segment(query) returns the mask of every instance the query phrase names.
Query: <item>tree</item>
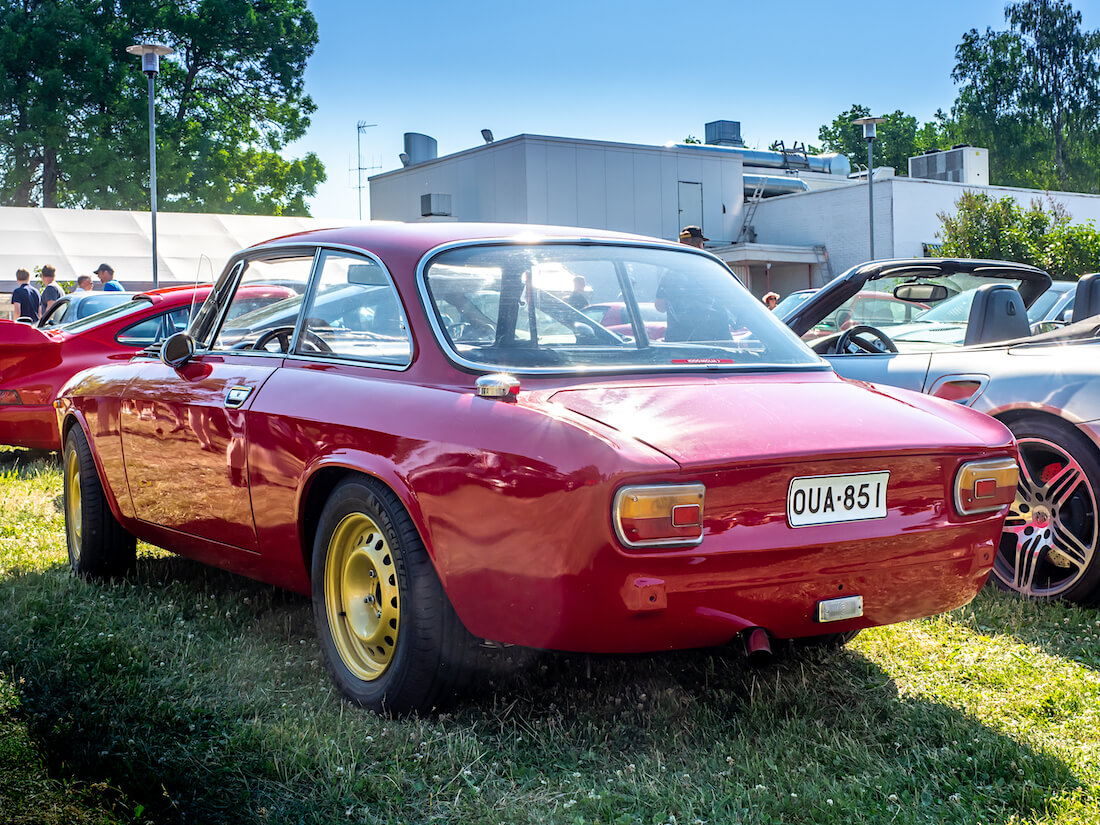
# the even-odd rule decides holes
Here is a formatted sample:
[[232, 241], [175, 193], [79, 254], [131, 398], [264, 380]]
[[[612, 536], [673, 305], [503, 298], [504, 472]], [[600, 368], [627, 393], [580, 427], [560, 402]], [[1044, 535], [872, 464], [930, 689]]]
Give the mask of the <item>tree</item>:
[[942, 239], [937, 254], [953, 257], [1007, 260], [1034, 265], [1047, 271], [1054, 279], [1075, 281], [1081, 274], [1100, 270], [1100, 233], [1091, 222], [1073, 224], [1071, 217], [1059, 203], [1051, 202], [1048, 210], [1038, 201], [1033, 201], [1026, 209], [1011, 197], [996, 199], [984, 193], [965, 192], [960, 198], [953, 216], [943, 212], [938, 215], [943, 227], [939, 235]]
[[991, 148], [991, 180], [998, 184], [1015, 184], [1096, 192], [1098, 188], [1094, 161], [1100, 139], [1096, 123], [1100, 105], [1100, 32], [1083, 32], [1081, 15], [1065, 0], [1025, 0], [1007, 5], [1005, 15], [1013, 30], [1004, 32], [970, 30], [957, 48], [953, 78], [962, 85], [953, 113], [970, 141]]
[[162, 41], [176, 48], [179, 55], [162, 60], [157, 85], [158, 188], [163, 209], [307, 215], [305, 200], [325, 178], [324, 168], [313, 153], [293, 161], [282, 157], [281, 149], [304, 134], [315, 106], [304, 90], [302, 73], [317, 41], [316, 23], [304, 0], [187, 0], [152, 2], [137, 0], [0, 0], [0, 203], [14, 205], [79, 206], [98, 208], [144, 208], [148, 197], [147, 81], [125, 47], [135, 42]]
[[[886, 120], [877, 126], [873, 149], [873, 166], [892, 166], [898, 175], [908, 175], [908, 158], [932, 148], [946, 148], [950, 146], [944, 124], [946, 117], [942, 112], [937, 112], [937, 121], [929, 122], [919, 128], [917, 119], [899, 110], [885, 116]], [[853, 166], [865, 167], [867, 160], [867, 149], [862, 127], [851, 123], [855, 119], [870, 116], [870, 108], [854, 103], [850, 109], [840, 114], [828, 125], [819, 128], [819, 137], [825, 149], [846, 155]]]

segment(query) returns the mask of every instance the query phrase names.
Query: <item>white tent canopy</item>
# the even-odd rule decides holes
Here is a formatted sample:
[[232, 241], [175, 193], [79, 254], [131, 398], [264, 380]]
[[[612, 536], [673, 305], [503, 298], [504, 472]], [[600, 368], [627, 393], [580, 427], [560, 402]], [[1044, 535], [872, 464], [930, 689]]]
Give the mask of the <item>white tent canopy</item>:
[[[114, 268], [116, 278], [132, 291], [152, 287], [151, 242], [151, 215], [147, 212], [0, 207], [0, 282], [8, 293], [15, 287], [15, 270], [23, 267], [32, 273], [46, 263], [56, 267], [58, 281], [74, 281], [78, 275], [87, 274], [98, 284], [93, 272], [104, 261]], [[244, 247], [285, 234], [344, 223], [306, 218], [157, 212], [158, 278], [161, 286], [200, 281], [209, 282], [219, 274], [228, 257]]]

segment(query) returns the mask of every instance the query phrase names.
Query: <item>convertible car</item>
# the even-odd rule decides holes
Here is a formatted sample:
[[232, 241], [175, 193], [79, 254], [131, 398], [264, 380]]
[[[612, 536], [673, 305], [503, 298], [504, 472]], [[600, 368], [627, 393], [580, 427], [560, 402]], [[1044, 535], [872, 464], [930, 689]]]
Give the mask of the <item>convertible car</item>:
[[[911, 259], [871, 262], [853, 268], [786, 313], [784, 320], [844, 376], [928, 393], [995, 416], [1009, 426], [1018, 439], [1021, 468], [1019, 488], [1001, 540], [994, 569], [995, 582], [1030, 597], [1059, 598], [1087, 605], [1100, 602], [1100, 555], [1098, 551], [1097, 496], [1100, 489], [1100, 301], [1100, 276], [1086, 275], [1075, 285], [1074, 324], [1033, 335], [1030, 311], [1054, 303], [1047, 298], [1051, 280], [1045, 272], [1026, 265], [995, 261]], [[843, 309], [853, 296], [866, 289], [884, 290], [903, 300], [938, 301], [906, 323], [859, 325], [821, 337], [817, 326]], [[1059, 300], [1068, 290], [1058, 289]]]
[[[1017, 481], [1016, 450], [1009, 430], [991, 418], [940, 399], [843, 380], [742, 287], [719, 259], [683, 244], [577, 228], [432, 223], [319, 230], [259, 244], [232, 257], [191, 326], [125, 364], [95, 367], [73, 378], [55, 405], [64, 442], [64, 505], [71, 565], [79, 575], [112, 578], [135, 565], [135, 537], [202, 561], [310, 595], [326, 667], [347, 699], [380, 712], [427, 711], [445, 701], [464, 683], [480, 645], [517, 645], [567, 651], [622, 653], [737, 644], [753, 653], [768, 651], [771, 637], [840, 644], [862, 628], [938, 613], [968, 602], [985, 583]], [[555, 286], [584, 276], [594, 303], [622, 302], [630, 334], [620, 334], [570, 305]], [[279, 285], [294, 293], [256, 310], [240, 306], [248, 291]], [[660, 306], [667, 333], [653, 340], [642, 307]]]

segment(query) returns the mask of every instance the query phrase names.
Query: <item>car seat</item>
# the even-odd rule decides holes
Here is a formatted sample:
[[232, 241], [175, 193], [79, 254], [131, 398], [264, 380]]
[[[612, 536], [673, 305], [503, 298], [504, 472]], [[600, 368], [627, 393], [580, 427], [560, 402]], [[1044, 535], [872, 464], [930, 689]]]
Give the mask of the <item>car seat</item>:
[[1082, 275], [1077, 284], [1073, 307], [1073, 320], [1077, 321], [1100, 314], [1100, 272]]
[[1023, 300], [1017, 289], [1008, 284], [995, 283], [982, 285], [976, 290], [970, 311], [964, 345], [985, 344], [1030, 336], [1030, 326]]

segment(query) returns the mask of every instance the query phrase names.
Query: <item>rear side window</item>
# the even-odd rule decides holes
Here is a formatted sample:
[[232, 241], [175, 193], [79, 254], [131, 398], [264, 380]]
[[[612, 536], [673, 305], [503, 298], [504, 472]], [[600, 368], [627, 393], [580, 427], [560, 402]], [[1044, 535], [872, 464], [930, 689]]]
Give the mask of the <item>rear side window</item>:
[[337, 252], [326, 252], [322, 258], [320, 277], [306, 310], [302, 333], [297, 343], [296, 352], [317, 357], [333, 357], [401, 366], [406, 366], [411, 362], [412, 346], [406, 319], [395, 289], [383, 267], [373, 260]]
[[189, 320], [189, 307], [182, 307], [167, 313], [162, 313], [127, 327], [116, 336], [116, 340], [122, 345], [144, 348], [186, 328]]

